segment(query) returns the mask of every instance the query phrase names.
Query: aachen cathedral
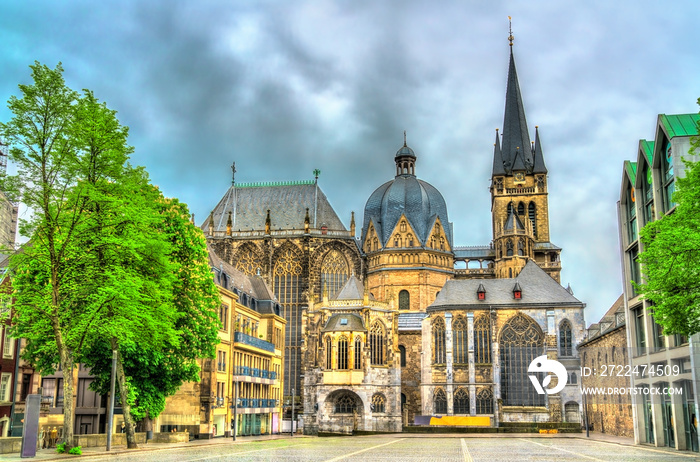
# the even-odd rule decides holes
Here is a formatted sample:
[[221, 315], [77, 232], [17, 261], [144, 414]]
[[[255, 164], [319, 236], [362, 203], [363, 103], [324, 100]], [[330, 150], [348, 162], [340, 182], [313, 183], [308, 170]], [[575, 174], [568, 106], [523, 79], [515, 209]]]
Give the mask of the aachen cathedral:
[[[282, 306], [285, 320], [284, 395], [287, 401], [295, 392], [305, 432], [399, 431], [407, 424], [499, 427], [507, 422], [580, 422], [579, 357], [575, 348], [584, 336], [584, 304], [560, 284], [561, 249], [550, 241], [548, 202], [548, 172], [537, 128], [531, 142], [516, 71], [511, 41], [503, 130], [496, 133], [491, 182], [492, 242], [481, 246], [456, 246], [446, 203], [439, 190], [418, 177], [420, 156], [404, 142], [395, 155], [394, 177], [377, 188], [366, 201], [362, 226], [357, 231], [354, 214], [347, 229], [315, 180], [279, 183], [233, 183], [201, 226], [212, 250], [222, 259], [248, 275], [262, 275]], [[542, 355], [557, 360], [567, 368], [567, 385], [557, 394], [538, 394], [527, 373], [532, 360]]]

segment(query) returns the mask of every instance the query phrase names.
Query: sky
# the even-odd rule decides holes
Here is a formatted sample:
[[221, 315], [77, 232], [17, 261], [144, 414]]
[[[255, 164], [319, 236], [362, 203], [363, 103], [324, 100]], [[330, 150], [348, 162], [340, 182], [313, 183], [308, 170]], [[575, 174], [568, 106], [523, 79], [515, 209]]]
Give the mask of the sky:
[[[313, 169], [321, 169], [319, 184], [347, 227], [355, 210], [360, 228], [364, 206], [372, 191], [395, 175], [394, 156], [403, 143], [403, 130], [417, 156], [416, 175], [442, 191], [454, 229], [455, 245], [486, 245], [492, 240], [489, 186], [496, 127], [502, 129], [509, 53], [508, 15], [512, 17], [515, 58], [531, 139], [538, 125], [547, 168], [551, 241], [563, 249], [561, 282], [586, 304], [586, 324], [597, 322], [622, 292], [616, 211], [624, 159], [636, 160], [639, 139], [653, 138], [658, 114], [697, 113], [699, 65], [696, 32], [700, 3], [693, 1], [664, 2], [639, 0], [569, 2], [559, 1], [298, 1], [294, 2], [168, 1], [3, 1], [0, 10], [0, 103], [19, 93], [17, 84], [31, 82], [29, 67], [35, 60], [52, 67], [62, 61], [67, 85], [77, 90], [87, 88], [118, 113], [121, 124], [129, 126], [133, 165], [143, 165], [164, 193], [187, 203], [200, 225], [231, 185], [231, 163], [236, 161], [236, 182], [275, 181], [313, 179]], [[0, 104], [0, 121], [11, 117], [5, 104]]]

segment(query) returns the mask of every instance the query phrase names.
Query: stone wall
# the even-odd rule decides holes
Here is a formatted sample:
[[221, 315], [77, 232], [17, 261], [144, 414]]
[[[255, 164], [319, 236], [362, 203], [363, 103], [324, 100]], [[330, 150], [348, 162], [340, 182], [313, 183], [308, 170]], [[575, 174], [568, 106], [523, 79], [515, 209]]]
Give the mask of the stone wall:
[[399, 332], [399, 344], [405, 347], [406, 351], [406, 366], [401, 368], [401, 393], [405, 396], [404, 415], [404, 424], [408, 422], [413, 422], [415, 415], [421, 415], [421, 396], [420, 392], [421, 372], [421, 341], [420, 330], [413, 332]]

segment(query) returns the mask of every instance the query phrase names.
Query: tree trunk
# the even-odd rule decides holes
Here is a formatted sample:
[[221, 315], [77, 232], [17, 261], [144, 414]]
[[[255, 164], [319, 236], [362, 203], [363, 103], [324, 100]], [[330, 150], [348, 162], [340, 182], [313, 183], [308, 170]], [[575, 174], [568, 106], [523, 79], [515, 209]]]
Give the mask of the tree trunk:
[[60, 351], [61, 365], [63, 372], [63, 411], [64, 417], [62, 441], [66, 444], [66, 451], [73, 447], [74, 439], [74, 423], [75, 419], [74, 396], [74, 387], [73, 358], [69, 351], [64, 348]]
[[135, 424], [131, 415], [131, 407], [128, 400], [128, 386], [124, 372], [121, 354], [114, 339], [113, 338], [112, 343], [113, 349], [117, 350], [117, 362], [116, 373], [120, 391], [123, 415], [125, 423], [126, 436], [128, 449], [137, 449], [138, 447], [135, 436]]

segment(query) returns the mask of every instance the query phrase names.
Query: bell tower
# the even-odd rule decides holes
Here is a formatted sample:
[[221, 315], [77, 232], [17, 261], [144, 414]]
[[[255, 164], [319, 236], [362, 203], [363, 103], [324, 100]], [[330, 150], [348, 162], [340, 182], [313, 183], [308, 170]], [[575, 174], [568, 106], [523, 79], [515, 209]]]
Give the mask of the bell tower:
[[560, 256], [561, 249], [550, 242], [547, 188], [547, 174], [538, 127], [535, 132], [535, 141], [531, 143], [513, 55], [513, 36], [511, 31], [509, 36], [510, 56], [503, 127], [502, 135], [497, 129], [494, 147], [491, 188], [493, 241], [496, 255], [495, 264], [496, 277], [515, 277], [529, 259], [533, 260], [559, 283], [561, 267]]

